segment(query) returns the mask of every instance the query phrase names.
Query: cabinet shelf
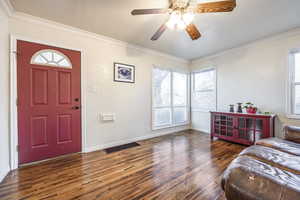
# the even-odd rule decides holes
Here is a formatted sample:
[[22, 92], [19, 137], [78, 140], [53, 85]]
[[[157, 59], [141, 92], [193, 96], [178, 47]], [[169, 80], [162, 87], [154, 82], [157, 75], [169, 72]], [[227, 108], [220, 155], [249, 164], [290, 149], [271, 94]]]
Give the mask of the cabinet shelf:
[[255, 144], [256, 141], [263, 138], [274, 137], [274, 121], [275, 115], [265, 115], [253, 114], [249, 115], [249, 114], [238, 113], [218, 112], [211, 112], [211, 136], [212, 140], [215, 137], [226, 140], [246, 145], [250, 145]]

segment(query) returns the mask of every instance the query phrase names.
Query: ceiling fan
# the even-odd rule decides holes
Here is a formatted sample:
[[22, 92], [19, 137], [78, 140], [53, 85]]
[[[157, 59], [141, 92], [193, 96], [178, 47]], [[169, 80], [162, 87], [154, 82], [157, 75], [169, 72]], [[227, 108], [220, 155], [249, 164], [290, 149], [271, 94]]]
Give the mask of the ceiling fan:
[[188, 33], [192, 40], [196, 40], [201, 37], [201, 34], [197, 28], [192, 22], [196, 13], [204, 13], [225, 12], [229, 12], [233, 11], [236, 6], [236, 0], [226, 0], [214, 2], [209, 2], [199, 3], [195, 0], [172, 0], [169, 7], [169, 8], [140, 9], [136, 9], [131, 12], [132, 15], [160, 14], [168, 14], [169, 18], [167, 22], [162, 25], [152, 37], [151, 40], [154, 41], [158, 39], [163, 33], [167, 28], [174, 29], [184, 30]]

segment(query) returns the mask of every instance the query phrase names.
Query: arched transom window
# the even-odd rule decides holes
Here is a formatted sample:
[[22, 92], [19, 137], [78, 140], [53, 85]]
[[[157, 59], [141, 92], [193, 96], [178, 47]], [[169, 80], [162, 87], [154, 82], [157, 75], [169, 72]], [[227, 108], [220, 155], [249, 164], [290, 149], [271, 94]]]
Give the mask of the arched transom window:
[[31, 64], [43, 65], [48, 66], [57, 67], [68, 68], [72, 68], [72, 65], [68, 57], [62, 53], [58, 51], [50, 49], [47, 49], [36, 52], [32, 57], [31, 60]]

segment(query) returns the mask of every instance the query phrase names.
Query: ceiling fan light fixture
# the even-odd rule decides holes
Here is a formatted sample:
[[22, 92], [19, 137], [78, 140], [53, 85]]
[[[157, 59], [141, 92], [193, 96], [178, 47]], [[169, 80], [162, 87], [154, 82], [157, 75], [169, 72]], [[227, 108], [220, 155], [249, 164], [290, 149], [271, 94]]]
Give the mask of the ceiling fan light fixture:
[[194, 19], [195, 15], [195, 14], [191, 12], [187, 12], [183, 14], [182, 17], [182, 18], [186, 25], [187, 25], [191, 24]]
[[136, 9], [131, 12], [132, 15], [160, 14], [168, 14], [169, 18], [167, 22], [160, 26], [160, 27], [151, 38], [152, 42], [158, 40], [161, 35], [165, 32], [167, 28], [181, 30], [185, 29], [188, 34], [192, 40], [196, 40], [200, 38], [201, 34], [196, 26], [193, 22], [196, 14], [203, 13], [214, 13], [227, 12], [231, 12], [235, 9], [236, 5], [236, 0], [221, 0], [217, 1], [215, 0], [212, 2], [209, 0], [209, 2], [201, 2], [206, 0], [202, 0], [199, 2], [197, 2], [201, 0], [171, 0], [170, 4], [168, 8], [139, 9]]
[[174, 11], [170, 13], [170, 15], [169, 19], [166, 24], [166, 25], [168, 28], [174, 30], [172, 29], [176, 29], [178, 28], [178, 24], [181, 20], [181, 13], [178, 11]]
[[176, 25], [177, 30], [184, 30], [186, 27], [187, 26], [183, 20], [181, 20], [177, 22], [177, 27]]
[[192, 12], [174, 11], [170, 14], [170, 15], [169, 19], [166, 24], [166, 26], [170, 29], [184, 30], [189, 24], [191, 24], [194, 18], [194, 14]]

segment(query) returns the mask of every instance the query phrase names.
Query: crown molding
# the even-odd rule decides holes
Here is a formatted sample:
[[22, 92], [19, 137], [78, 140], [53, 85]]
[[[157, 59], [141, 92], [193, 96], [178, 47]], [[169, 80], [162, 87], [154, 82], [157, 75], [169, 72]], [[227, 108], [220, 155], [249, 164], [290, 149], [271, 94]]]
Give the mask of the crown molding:
[[30, 22], [42, 24], [47, 26], [50, 27], [82, 35], [83, 36], [92, 38], [106, 42], [116, 45], [137, 50], [157, 56], [164, 57], [170, 59], [175, 60], [181, 63], [188, 64], [190, 64], [190, 61], [185, 59], [181, 58], [165, 53], [137, 45], [132, 44], [119, 40], [109, 37], [94, 33], [87, 31], [71, 26], [65, 25], [61, 23], [56, 22], [49, 20], [34, 16], [24, 13], [15, 11], [15, 10], [10, 1], [11, 0], [0, 0], [0, 6], [2, 6], [6, 14], [11, 18], [25, 21]]
[[66, 31], [86, 37], [92, 38], [98, 40], [112, 44], [140, 51], [156, 56], [158, 56], [166, 58], [185, 64], [190, 64], [190, 61], [182, 58], [179, 58], [175, 56], [161, 52], [147, 48], [140, 46], [132, 44], [119, 40], [109, 37], [94, 33], [87, 31], [71, 26], [60, 23], [46, 19], [30, 15], [25, 13], [19, 12], [14, 12], [10, 19], [12, 19], [33, 23], [44, 25], [53, 28], [61, 30]]
[[10, 1], [8, 0], [0, 0], [0, 4], [4, 9], [5, 13], [10, 17], [13, 15], [15, 11]]
[[34, 16], [24, 13], [15, 11], [15, 10], [9, 0], [0, 0], [0, 6], [2, 5], [7, 15], [12, 18], [24, 21], [42, 24], [50, 27], [62, 30], [67, 31], [87, 37], [89, 37], [116, 45], [137, 50], [157, 56], [163, 57], [177, 61], [186, 64], [190, 65], [195, 62], [207, 60], [212, 59], [243, 48], [248, 48], [262, 42], [269, 42], [274, 40], [278, 40], [289, 37], [300, 35], [300, 28], [295, 28], [288, 31], [273, 35], [270, 35], [247, 43], [231, 48], [227, 49], [194, 59], [187, 59], [181, 58], [165, 53], [155, 50], [132, 44], [119, 40], [109, 37], [94, 33], [78, 28], [60, 23], [42, 18]]
[[191, 60], [191, 65], [194, 63], [200, 62], [213, 59], [218, 57], [223, 56], [229, 53], [233, 53], [234, 52], [239, 51], [242, 49], [250, 48], [256, 45], [270, 42], [277, 41], [288, 38], [293, 37], [300, 36], [300, 27], [292, 29], [281, 33], [270, 35], [260, 39], [241, 45], [232, 48], [226, 49], [223, 51], [218, 52], [210, 55], [205, 56]]

